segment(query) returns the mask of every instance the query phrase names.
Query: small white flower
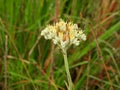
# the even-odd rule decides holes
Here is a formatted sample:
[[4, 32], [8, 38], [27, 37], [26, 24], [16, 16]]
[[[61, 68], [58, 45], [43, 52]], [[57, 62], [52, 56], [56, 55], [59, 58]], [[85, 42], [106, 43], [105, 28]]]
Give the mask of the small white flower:
[[42, 37], [43, 36], [48, 33], [48, 29], [46, 27], [41, 33]]
[[86, 40], [86, 36], [87, 35], [83, 34], [81, 35], [81, 39], [85, 41]]
[[56, 36], [53, 40], [53, 43], [56, 44], [59, 42], [59, 38], [57, 37]]
[[66, 43], [62, 41], [61, 43], [61, 47], [64, 48], [65, 48], [66, 44]]
[[48, 39], [48, 36], [47, 35], [43, 36], [46, 38], [44, 39]]
[[78, 25], [76, 24], [73, 25], [73, 30], [78, 30]]
[[77, 24], [74, 24], [71, 22], [68, 23], [63, 21], [64, 20], [60, 20], [60, 21], [56, 23], [56, 24], [52, 26], [53, 25], [48, 25], [41, 33], [41, 35], [45, 37], [45, 39], [50, 39], [52, 40], [54, 44], [56, 44], [62, 48], [60, 49], [67, 49], [70, 45], [74, 44], [73, 45], [77, 46], [79, 45], [81, 41], [85, 41], [86, 40], [86, 36], [80, 28], [80, 31]]
[[44, 31], [42, 31], [41, 34], [41, 36], [45, 35]]
[[61, 32], [65, 32], [66, 30], [66, 24], [61, 18], [60, 22], [56, 23], [56, 26], [58, 26], [58, 28]]
[[79, 38], [75, 38], [72, 42], [75, 46], [78, 46], [80, 42], [78, 39]]
[[69, 41], [61, 41], [61, 47], [64, 48], [68, 48], [65, 46], [68, 46]]

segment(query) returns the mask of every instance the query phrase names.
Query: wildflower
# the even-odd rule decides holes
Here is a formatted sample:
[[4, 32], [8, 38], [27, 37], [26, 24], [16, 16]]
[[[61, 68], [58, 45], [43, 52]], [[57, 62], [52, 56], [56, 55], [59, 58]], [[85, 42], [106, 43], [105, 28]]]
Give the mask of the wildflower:
[[73, 24], [72, 22], [64, 22], [62, 19], [54, 25], [48, 25], [43, 31], [42, 29], [41, 35], [45, 37], [45, 39], [50, 39], [52, 40], [54, 44], [56, 44], [62, 49], [68, 49], [69, 46], [73, 45], [77, 46], [79, 45], [81, 41], [85, 41], [86, 40], [86, 36], [81, 29], [79, 29], [77, 24]]
[[68, 62], [67, 57], [67, 49], [72, 45], [78, 46], [79, 45], [81, 41], [85, 41], [86, 40], [86, 36], [80, 28], [79, 29], [77, 24], [73, 24], [72, 22], [64, 22], [62, 19], [54, 25], [48, 25], [43, 31], [42, 29], [41, 36], [43, 36], [46, 38], [44, 39], [49, 39], [53, 41], [54, 44], [59, 46], [62, 50], [62, 51], [64, 58], [65, 67], [67, 75], [68, 83], [68, 90], [74, 90], [71, 88], [73, 88], [72, 84], [72, 80], [70, 75]]

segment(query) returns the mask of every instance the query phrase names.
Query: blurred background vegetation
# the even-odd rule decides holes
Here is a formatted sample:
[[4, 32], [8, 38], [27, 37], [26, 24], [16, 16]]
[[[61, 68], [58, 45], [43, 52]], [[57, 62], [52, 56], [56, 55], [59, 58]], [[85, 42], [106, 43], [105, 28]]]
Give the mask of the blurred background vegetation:
[[0, 90], [66, 90], [65, 81], [67, 81], [64, 65], [63, 58], [61, 53], [58, 47], [54, 46], [49, 40], [46, 40], [42, 37], [40, 35], [41, 30], [45, 28], [45, 26], [49, 24], [53, 24], [61, 18], [67, 21], [72, 21], [76, 23], [83, 29], [87, 36], [87, 41], [83, 42], [77, 47], [71, 47], [68, 51], [68, 56], [71, 76], [73, 81], [75, 90], [120, 90], [120, 0], [0, 0]]

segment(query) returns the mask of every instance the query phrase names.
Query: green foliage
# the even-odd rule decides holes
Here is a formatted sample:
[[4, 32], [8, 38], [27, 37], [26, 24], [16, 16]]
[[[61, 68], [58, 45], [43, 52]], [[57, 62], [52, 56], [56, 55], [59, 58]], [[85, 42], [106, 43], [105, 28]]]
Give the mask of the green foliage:
[[[39, 38], [41, 30], [48, 24], [54, 24], [56, 4], [55, 1], [59, 1], [59, 0], [0, 0], [0, 90], [4, 88], [5, 78], [5, 68], [7, 68], [7, 76], [8, 82], [7, 80], [8, 88], [11, 90], [51, 90], [66, 90], [65, 80], [67, 81], [64, 64], [63, 57], [58, 47], [54, 46], [54, 50], [53, 51], [51, 41], [43, 39], [43, 37]], [[102, 1], [94, 0], [60, 0], [60, 7], [59, 4], [58, 6], [60, 11], [56, 11], [59, 12], [58, 17], [66, 20], [67, 21], [72, 21], [77, 23], [83, 29], [87, 36], [87, 41], [83, 42], [77, 47], [72, 46], [68, 51], [68, 60], [71, 74], [74, 85], [75, 90], [110, 90], [112, 87], [115, 90], [119, 90], [120, 88], [120, 46], [120, 8], [118, 7], [120, 2], [119, 0], [114, 1], [117, 2], [116, 7], [114, 7], [112, 11], [108, 10], [113, 7], [111, 2], [109, 2], [109, 8], [105, 9], [109, 11], [104, 11], [105, 6]], [[5, 46], [6, 40], [5, 36], [8, 36], [8, 42], [7, 49], [8, 47], [7, 63], [7, 67], [5, 67], [4, 57], [5, 55]], [[51, 49], [54, 57], [53, 63], [51, 63]], [[35, 48], [30, 52], [35, 44]]]

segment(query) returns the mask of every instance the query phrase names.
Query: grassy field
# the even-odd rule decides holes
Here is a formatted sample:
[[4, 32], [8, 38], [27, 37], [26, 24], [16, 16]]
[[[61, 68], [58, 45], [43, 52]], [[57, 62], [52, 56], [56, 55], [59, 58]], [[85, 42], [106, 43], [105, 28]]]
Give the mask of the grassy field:
[[45, 38], [40, 35], [41, 31], [47, 26], [45, 25], [53, 24], [61, 18], [67, 21], [71, 21], [78, 24], [78, 26], [82, 28], [87, 36], [87, 40], [85, 42], [81, 42], [78, 47], [71, 46], [67, 51], [68, 55], [68, 59], [71, 76], [74, 86], [74, 90], [120, 90], [120, 0], [0, 0], [0, 90], [68, 90], [64, 82], [67, 82], [67, 78], [65, 70], [63, 56], [60, 49], [56, 46], [49, 40], [45, 40]]

